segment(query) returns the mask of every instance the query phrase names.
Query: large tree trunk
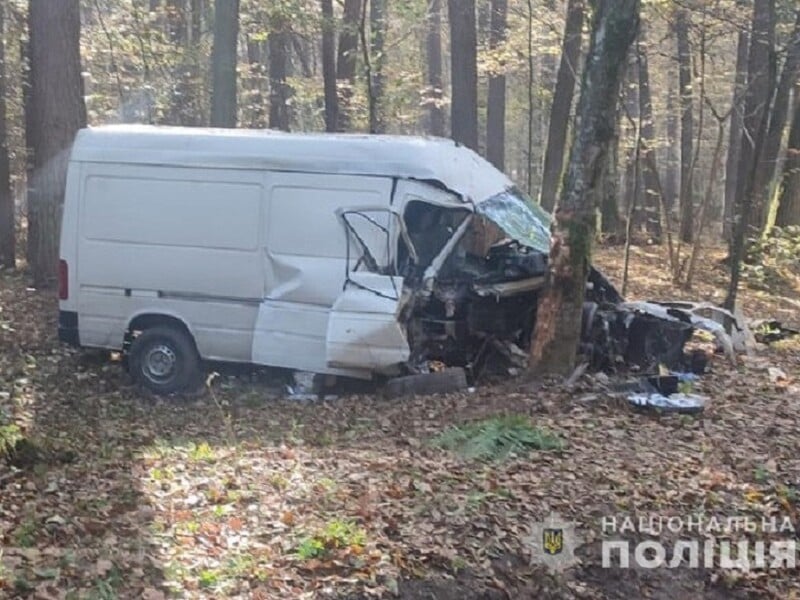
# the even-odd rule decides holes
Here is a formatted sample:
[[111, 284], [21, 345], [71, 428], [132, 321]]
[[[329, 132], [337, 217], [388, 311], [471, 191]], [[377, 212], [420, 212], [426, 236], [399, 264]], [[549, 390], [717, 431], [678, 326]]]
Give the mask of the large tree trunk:
[[569, 0], [560, 61], [551, 111], [542, 178], [540, 202], [546, 210], [551, 211], [554, 207], [563, 170], [569, 118], [571, 112], [580, 55], [584, 17], [584, 0]]
[[477, 50], [477, 42], [475, 0], [448, 0], [448, 12], [450, 24], [451, 52], [451, 136], [455, 141], [475, 150], [478, 150]]
[[[504, 171], [505, 161], [505, 132], [506, 110], [506, 78], [503, 65], [499, 65], [502, 71], [493, 73], [489, 76], [487, 107], [486, 140], [486, 155], [488, 160], [500, 170]], [[507, 16], [508, 5], [507, 0], [491, 0], [491, 25], [489, 46], [493, 51], [504, 44], [506, 38]]]
[[640, 41], [638, 49], [639, 71], [639, 98], [642, 127], [641, 134], [643, 163], [641, 167], [644, 189], [642, 210], [645, 217], [646, 230], [655, 240], [660, 241], [662, 232], [660, 213], [661, 200], [660, 193], [661, 188], [659, 174], [656, 170], [657, 163], [655, 153], [656, 137], [649, 72], [649, 65], [644, 27], [639, 36]]
[[792, 36], [787, 45], [787, 53], [778, 85], [774, 92], [774, 100], [770, 114], [769, 125], [760, 159], [760, 165], [757, 171], [754, 186], [753, 211], [751, 221], [754, 228], [762, 231], [767, 224], [780, 151], [787, 120], [789, 116], [792, 91], [798, 79], [798, 72], [800, 68], [800, 10], [798, 10]]
[[6, 5], [0, 5], [0, 266], [13, 269], [15, 265], [14, 199], [12, 195], [10, 183], [9, 132], [5, 99], [8, 91], [5, 56], [5, 18]]
[[693, 85], [692, 54], [689, 36], [690, 19], [688, 9], [681, 8], [676, 11], [676, 30], [679, 70], [679, 84], [681, 100], [681, 128], [680, 195], [680, 209], [681, 217], [680, 238], [687, 243], [691, 243], [693, 236], [693, 187], [692, 182], [694, 120], [693, 115]]
[[31, 86], [26, 118], [29, 124], [29, 144], [34, 153], [28, 178], [28, 215], [29, 229], [28, 260], [36, 286], [44, 287], [53, 285], [56, 279], [57, 268], [60, 218], [66, 181], [66, 172], [69, 150], [77, 131], [86, 125], [86, 110], [84, 102], [79, 49], [80, 31], [79, 0], [29, 0], [30, 78]]
[[726, 160], [724, 208], [723, 219], [723, 237], [730, 241], [732, 233], [735, 213], [736, 193], [739, 180], [739, 157], [741, 149], [743, 125], [743, 111], [742, 100], [747, 84], [747, 72], [749, 49], [749, 32], [748, 28], [742, 28], [738, 33], [736, 71], [732, 103], [731, 124], [730, 128], [728, 152]]
[[370, 28], [371, 36], [369, 52], [371, 56], [370, 65], [370, 77], [368, 82], [370, 98], [370, 132], [377, 134], [385, 133], [386, 126], [384, 104], [384, 66], [386, 61], [385, 54], [385, 39], [387, 23], [386, 12], [386, 0], [370, 0]]
[[212, 56], [211, 127], [218, 127], [235, 128], [237, 121], [237, 84], [236, 75], [239, 17], [239, 0], [216, 0], [215, 8], [214, 38]]
[[336, 47], [334, 17], [332, 0], [321, 0], [321, 7], [323, 19], [321, 47], [325, 105], [325, 123], [327, 132], [335, 132], [337, 128], [339, 107], [336, 80]]
[[800, 226], [800, 85], [795, 88], [796, 95], [794, 116], [790, 133], [787, 154], [783, 169], [782, 186], [779, 205], [776, 220], [776, 225], [781, 227], [792, 226]]
[[355, 83], [359, 33], [359, 25], [363, 8], [362, 0], [345, 0], [342, 27], [339, 37], [336, 69], [338, 100], [338, 116], [337, 131], [346, 131], [351, 128], [352, 114], [352, 101]]
[[755, 189], [755, 177], [764, 143], [769, 120], [769, 106], [774, 80], [774, 65], [771, 59], [775, 42], [775, 0], [756, 0], [753, 11], [753, 21], [750, 48], [748, 60], [748, 83], [744, 98], [744, 110], [743, 131], [739, 162], [739, 180], [736, 197], [736, 220], [730, 253], [731, 275], [728, 292], [725, 302], [726, 308], [733, 309], [736, 303], [742, 258], [744, 254], [745, 238], [748, 232]]
[[268, 38], [269, 60], [270, 108], [269, 117], [269, 127], [285, 131], [290, 131], [290, 108], [289, 104], [290, 90], [287, 83], [290, 34], [288, 26], [283, 17], [277, 15], [272, 18]]
[[431, 0], [427, 22], [426, 49], [427, 77], [427, 88], [425, 94], [424, 103], [427, 108], [428, 116], [428, 131], [430, 135], [442, 137], [445, 135], [445, 123], [444, 112], [442, 108], [443, 94], [441, 22], [441, 0]]
[[595, 5], [592, 38], [582, 82], [581, 93], [577, 114], [578, 129], [573, 143], [563, 189], [554, 216], [549, 260], [550, 280], [539, 301], [535, 329], [531, 347], [531, 367], [537, 372], [564, 374], [572, 372], [579, 343], [586, 283], [589, 271], [591, 248], [595, 227], [595, 209], [603, 192], [604, 172], [609, 163], [608, 154], [615, 137], [618, 95], [627, 52], [638, 30], [640, 0], [598, 0]]

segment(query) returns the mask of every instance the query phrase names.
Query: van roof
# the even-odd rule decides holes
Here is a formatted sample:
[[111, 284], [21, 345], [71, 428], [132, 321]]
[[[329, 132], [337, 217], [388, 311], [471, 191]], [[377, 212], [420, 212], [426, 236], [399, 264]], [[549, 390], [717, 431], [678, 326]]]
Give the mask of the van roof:
[[479, 203], [512, 186], [511, 180], [473, 151], [452, 141], [439, 138], [353, 134], [305, 134], [260, 130], [168, 127], [144, 125], [111, 125], [83, 129], [78, 133], [71, 154], [71, 161], [86, 162], [160, 165], [184, 167], [270, 170], [397, 177], [435, 182], [471, 201]]

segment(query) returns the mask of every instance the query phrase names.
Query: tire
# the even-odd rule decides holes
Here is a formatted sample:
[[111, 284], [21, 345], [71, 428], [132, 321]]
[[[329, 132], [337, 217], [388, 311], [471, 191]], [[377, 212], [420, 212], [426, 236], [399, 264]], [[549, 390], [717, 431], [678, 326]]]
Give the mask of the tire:
[[399, 377], [389, 380], [386, 384], [384, 392], [387, 397], [392, 398], [414, 395], [422, 396], [436, 394], [455, 392], [467, 388], [468, 384], [464, 369], [459, 367], [452, 367], [439, 372], [412, 375]]
[[178, 328], [166, 326], [159, 326], [144, 330], [132, 341], [128, 355], [129, 371], [135, 382], [159, 395], [164, 395], [182, 391], [190, 391], [199, 385], [202, 374], [199, 356], [191, 336]]

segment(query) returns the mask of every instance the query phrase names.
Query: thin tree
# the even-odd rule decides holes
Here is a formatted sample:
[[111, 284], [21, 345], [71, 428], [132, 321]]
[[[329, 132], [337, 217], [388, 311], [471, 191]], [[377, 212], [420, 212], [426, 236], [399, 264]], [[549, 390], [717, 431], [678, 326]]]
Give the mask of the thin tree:
[[427, 85], [423, 102], [427, 108], [428, 124], [428, 131], [431, 135], [441, 137], [445, 136], [445, 120], [442, 106], [443, 102], [442, 47], [441, 26], [441, 0], [431, 0], [427, 17], [426, 45]]
[[321, 47], [325, 105], [325, 117], [326, 131], [335, 132], [337, 128], [339, 108], [336, 78], [336, 43], [334, 17], [332, 0], [321, 0], [322, 24]]
[[540, 199], [543, 208], [550, 211], [554, 207], [563, 170], [569, 118], [572, 108], [577, 73], [580, 56], [585, 8], [585, 0], [568, 0], [567, 16], [563, 39], [561, 56], [551, 110], [543, 170]]
[[781, 147], [790, 110], [790, 99], [800, 72], [800, 10], [798, 8], [794, 28], [786, 49], [786, 56], [778, 85], [774, 90], [774, 98], [769, 116], [769, 124], [760, 161], [760, 166], [756, 173], [754, 186], [755, 194], [753, 201], [754, 206], [751, 221], [754, 227], [760, 229], [766, 227]]
[[565, 374], [573, 369], [580, 338], [582, 315], [592, 242], [595, 230], [595, 210], [603, 190], [603, 173], [615, 134], [619, 89], [628, 49], [636, 36], [639, 22], [640, 0], [597, 0], [593, 2], [594, 14], [591, 41], [581, 85], [581, 95], [576, 116], [577, 126], [563, 187], [551, 227], [551, 245], [549, 258], [550, 282], [539, 299], [536, 323], [531, 346], [531, 368], [537, 372]]
[[477, 41], [475, 0], [448, 0], [448, 12], [450, 24], [451, 54], [451, 135], [454, 140], [474, 150], [478, 150], [478, 107], [477, 84]]
[[236, 73], [239, 18], [239, 0], [215, 0], [214, 35], [212, 58], [211, 127], [235, 128], [237, 121], [237, 78]]
[[5, 50], [5, 5], [0, 5], [0, 267], [15, 268], [15, 243], [14, 200], [12, 194], [10, 182], [9, 138], [9, 131], [6, 107], [7, 84]]
[[[495, 71], [490, 75], [488, 87], [486, 129], [486, 155], [488, 160], [500, 170], [504, 170], [505, 162], [506, 93], [506, 78], [503, 64], [496, 64]], [[508, 5], [507, 0], [491, 0], [490, 36], [489, 43], [490, 49], [496, 52], [502, 47], [506, 39], [507, 17]]]
[[735, 307], [746, 236], [749, 230], [752, 205], [755, 191], [755, 181], [769, 121], [768, 106], [774, 84], [775, 68], [772, 60], [775, 36], [775, 0], [756, 0], [754, 4], [750, 48], [748, 60], [748, 83], [743, 100], [744, 107], [743, 133], [739, 161], [739, 173], [740, 179], [736, 196], [736, 221], [731, 246], [730, 259], [731, 275], [728, 291], [724, 305], [731, 310]]
[[680, 239], [684, 242], [691, 243], [693, 235], [693, 200], [692, 177], [693, 153], [693, 128], [694, 124], [693, 109], [693, 90], [692, 53], [689, 35], [690, 25], [689, 10], [680, 7], [676, 12], [675, 30], [677, 42], [681, 115], [681, 122], [680, 147], [681, 151], [680, 170], [680, 202], [681, 220]]
[[286, 131], [290, 131], [290, 108], [289, 104], [290, 90], [287, 80], [289, 65], [289, 55], [290, 33], [286, 15], [282, 14], [280, 5], [273, 12], [271, 16], [270, 31], [268, 35], [270, 100], [269, 127]]
[[[384, 133], [386, 128], [384, 102], [384, 67], [386, 62], [385, 49], [385, 42], [387, 22], [386, 7], [386, 0], [370, 0], [370, 31], [371, 37], [367, 54], [369, 65], [369, 75], [368, 79], [370, 132], [378, 134]], [[365, 51], [368, 44], [364, 43]]]
[[84, 102], [79, 48], [80, 36], [79, 0], [30, 0], [28, 14], [30, 70], [30, 87], [25, 108], [29, 146], [33, 152], [28, 179], [28, 260], [36, 287], [52, 286], [56, 279], [60, 216], [66, 182], [66, 172], [69, 149], [78, 130], [86, 125], [86, 110]]
[[359, 40], [359, 26], [362, 13], [364, 9], [362, 0], [345, 0], [342, 21], [342, 27], [339, 34], [336, 68], [336, 72], [338, 99], [338, 108], [337, 131], [346, 131], [351, 128], [352, 113], [352, 100], [354, 93], [357, 63], [357, 56]]
[[653, 237], [656, 241], [660, 241], [662, 234], [662, 227], [660, 215], [661, 193], [661, 187], [659, 173], [656, 169], [655, 148], [656, 140], [655, 123], [650, 83], [649, 64], [646, 40], [646, 29], [643, 25], [639, 35], [639, 43], [637, 48], [639, 68], [639, 105], [641, 120], [641, 142], [644, 146], [641, 153], [644, 157], [644, 163], [641, 168], [644, 186], [643, 205], [643, 210], [646, 220], [646, 228], [649, 235]]
[[[730, 241], [732, 235], [736, 200], [736, 194], [739, 178], [739, 156], [741, 149], [743, 125], [743, 111], [742, 100], [747, 84], [747, 71], [750, 39], [748, 27], [741, 27], [738, 34], [737, 45], [736, 71], [731, 105], [734, 109], [731, 115], [728, 149], [725, 168], [725, 185], [723, 223], [723, 237]], [[742, 6], [746, 4], [748, 0], [737, 0], [737, 5]]]
[[793, 119], [789, 137], [786, 159], [783, 166], [782, 183], [776, 220], [776, 225], [783, 227], [800, 225], [800, 84], [795, 89], [796, 100]]

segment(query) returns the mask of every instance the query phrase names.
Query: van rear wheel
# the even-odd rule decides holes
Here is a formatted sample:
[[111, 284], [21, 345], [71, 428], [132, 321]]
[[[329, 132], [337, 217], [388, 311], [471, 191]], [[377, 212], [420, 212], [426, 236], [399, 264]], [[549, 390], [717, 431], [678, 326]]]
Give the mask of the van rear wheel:
[[177, 328], [162, 326], [146, 329], [133, 339], [129, 351], [129, 372], [136, 382], [157, 394], [168, 394], [180, 391], [189, 391], [198, 385], [201, 377], [200, 360], [193, 341], [189, 335]]

